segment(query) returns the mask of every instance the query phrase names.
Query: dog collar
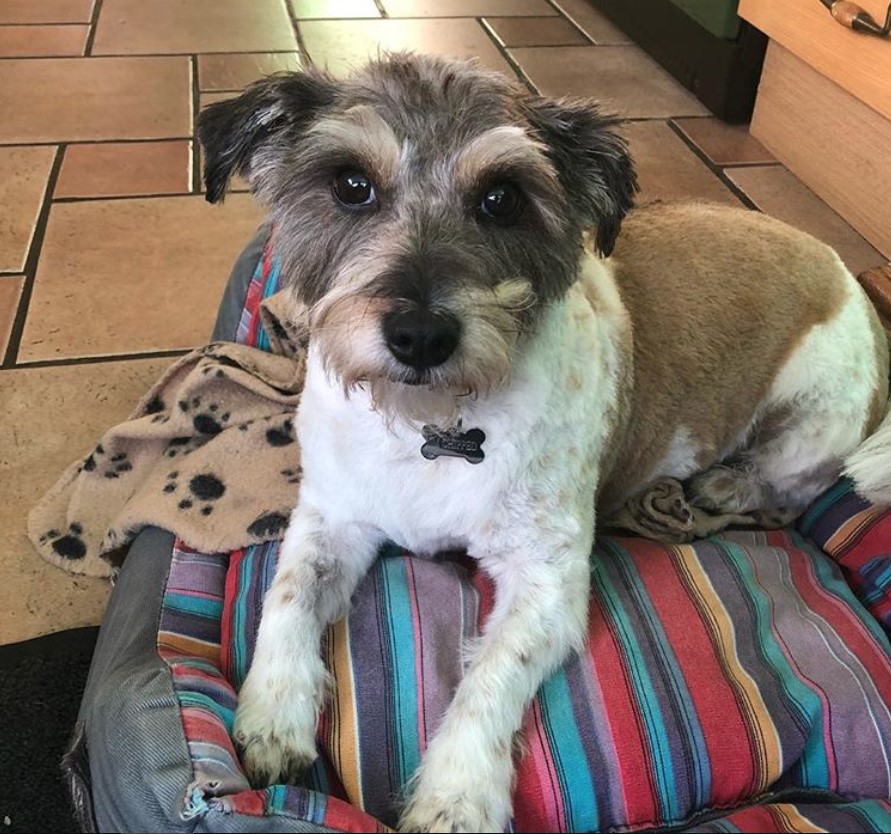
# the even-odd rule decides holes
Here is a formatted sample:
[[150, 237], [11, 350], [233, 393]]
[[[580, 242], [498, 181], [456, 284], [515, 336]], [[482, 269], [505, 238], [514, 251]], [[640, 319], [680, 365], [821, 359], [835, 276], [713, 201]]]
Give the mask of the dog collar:
[[422, 427], [422, 435], [425, 441], [420, 450], [423, 457], [429, 460], [433, 460], [441, 456], [460, 457], [472, 464], [479, 464], [485, 457], [482, 445], [485, 440], [485, 433], [477, 427], [463, 432], [460, 419], [458, 425], [451, 429], [443, 429], [429, 424]]

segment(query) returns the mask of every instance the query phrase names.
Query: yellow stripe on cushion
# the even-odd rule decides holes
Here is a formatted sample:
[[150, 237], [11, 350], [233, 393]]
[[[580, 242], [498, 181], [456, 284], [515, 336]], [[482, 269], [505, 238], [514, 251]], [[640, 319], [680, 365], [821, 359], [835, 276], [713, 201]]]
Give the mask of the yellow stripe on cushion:
[[199, 656], [207, 659], [216, 665], [220, 664], [220, 645], [216, 643], [211, 643], [169, 631], [158, 631], [157, 644], [159, 650], [184, 655]]
[[886, 512], [887, 508], [882, 508], [871, 506], [848, 518], [829, 538], [824, 545], [826, 552], [832, 554], [838, 554], [848, 547], [850, 542], [854, 541], [864, 529], [870, 525], [876, 518]]
[[332, 627], [329, 633], [329, 666], [337, 683], [335, 697], [338, 720], [332, 722], [331, 750], [334, 764], [350, 802], [364, 810], [358, 740], [358, 725], [354, 692], [354, 672], [351, 659], [348, 620], [344, 617]]
[[780, 830], [800, 834], [810, 834], [810, 832], [826, 832], [827, 830], [815, 824], [801, 813], [795, 805], [784, 803], [768, 806], [778, 823]]
[[690, 590], [694, 596], [704, 622], [708, 623], [713, 642], [720, 653], [720, 661], [727, 671], [728, 681], [738, 694], [740, 706], [744, 712], [746, 722], [750, 729], [752, 748], [759, 760], [759, 783], [753, 786], [755, 794], [761, 793], [782, 775], [782, 753], [779, 737], [756, 682], [741, 664], [737, 651], [734, 626], [720, 598], [714, 589], [700, 562], [695, 547], [688, 545], [674, 547], [681, 568], [686, 576]]

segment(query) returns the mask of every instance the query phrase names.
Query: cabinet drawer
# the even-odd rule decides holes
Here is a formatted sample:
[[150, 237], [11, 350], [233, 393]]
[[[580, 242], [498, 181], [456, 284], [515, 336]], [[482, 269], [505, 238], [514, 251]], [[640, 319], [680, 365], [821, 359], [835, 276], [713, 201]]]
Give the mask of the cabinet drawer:
[[[836, 22], [819, 0], [740, 0], [739, 9], [740, 16], [824, 75], [887, 118], [891, 119], [891, 40], [852, 31]], [[856, 0], [859, 4], [878, 21], [885, 21], [888, 0]]]

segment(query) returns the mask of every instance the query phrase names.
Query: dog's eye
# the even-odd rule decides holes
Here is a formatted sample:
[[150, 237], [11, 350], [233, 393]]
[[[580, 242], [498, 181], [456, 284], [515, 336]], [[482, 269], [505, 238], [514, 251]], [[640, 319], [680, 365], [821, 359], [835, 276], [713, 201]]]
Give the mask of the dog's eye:
[[349, 169], [339, 172], [333, 181], [333, 189], [336, 197], [345, 206], [355, 208], [373, 206], [376, 202], [376, 193], [372, 182], [363, 172], [353, 169]]
[[502, 225], [506, 225], [515, 222], [521, 213], [524, 206], [524, 198], [522, 192], [517, 186], [510, 183], [502, 183], [489, 188], [482, 197], [478, 209], [484, 217]]

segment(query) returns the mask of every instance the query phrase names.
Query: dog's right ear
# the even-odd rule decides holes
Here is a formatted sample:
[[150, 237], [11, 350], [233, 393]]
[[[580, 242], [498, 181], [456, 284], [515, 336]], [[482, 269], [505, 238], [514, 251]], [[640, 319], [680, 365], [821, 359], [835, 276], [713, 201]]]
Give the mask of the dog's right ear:
[[314, 69], [269, 76], [251, 85], [240, 96], [210, 105], [200, 113], [197, 122], [197, 136], [204, 149], [204, 177], [207, 201], [215, 203], [223, 199], [231, 177], [237, 173], [249, 176], [252, 158], [260, 148], [279, 146], [283, 151], [296, 140], [321, 111], [333, 103], [337, 95], [337, 83], [329, 76]]

